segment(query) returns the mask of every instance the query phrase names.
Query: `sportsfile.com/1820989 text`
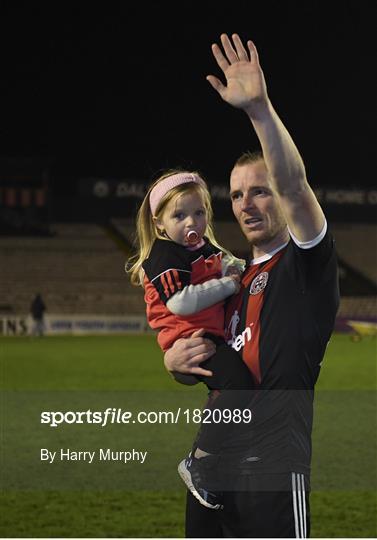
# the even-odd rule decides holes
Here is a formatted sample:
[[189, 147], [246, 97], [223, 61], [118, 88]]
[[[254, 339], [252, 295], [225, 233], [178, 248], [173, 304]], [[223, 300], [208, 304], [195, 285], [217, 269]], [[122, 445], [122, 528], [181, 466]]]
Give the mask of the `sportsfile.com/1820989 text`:
[[188, 424], [191, 423], [198, 424], [202, 423], [206, 424], [211, 423], [250, 423], [252, 419], [252, 411], [249, 409], [226, 409], [222, 410], [218, 409], [183, 409], [179, 407], [174, 411], [141, 411], [135, 412], [129, 411], [125, 411], [120, 408], [108, 408], [103, 411], [93, 411], [89, 409], [85, 411], [41, 411], [41, 424], [46, 424], [50, 427], [57, 427], [63, 424], [95, 424], [101, 427], [111, 424], [177, 424], [180, 422]]

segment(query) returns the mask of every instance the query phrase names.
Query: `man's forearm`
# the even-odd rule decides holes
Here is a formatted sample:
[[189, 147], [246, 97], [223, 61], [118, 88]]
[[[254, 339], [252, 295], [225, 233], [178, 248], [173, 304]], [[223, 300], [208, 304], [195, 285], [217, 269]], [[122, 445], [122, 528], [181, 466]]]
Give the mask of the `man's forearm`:
[[277, 114], [269, 100], [255, 104], [246, 111], [252, 123], [261, 145], [265, 162], [268, 170], [270, 179], [274, 187], [280, 195], [293, 195], [300, 192], [305, 189], [307, 185], [305, 167], [303, 161], [297, 148], [288, 131]]

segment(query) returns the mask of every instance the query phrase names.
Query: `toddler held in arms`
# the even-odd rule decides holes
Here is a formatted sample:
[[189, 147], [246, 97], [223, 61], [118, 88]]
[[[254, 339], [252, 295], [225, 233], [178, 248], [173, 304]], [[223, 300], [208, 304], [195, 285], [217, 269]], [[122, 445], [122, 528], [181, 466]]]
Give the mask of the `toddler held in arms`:
[[[201, 364], [203, 368], [212, 372], [212, 376], [195, 375], [198, 381], [205, 383], [210, 391], [216, 390], [216, 397], [211, 404], [220, 411], [246, 408], [249, 398], [248, 390], [254, 387], [251, 373], [239, 355], [224, 340], [224, 303], [226, 298], [238, 292], [240, 288], [240, 277], [246, 262], [236, 258], [218, 244], [213, 234], [211, 199], [206, 183], [196, 172], [176, 171], [160, 177], [150, 188], [140, 208], [137, 219], [138, 252], [127, 264], [127, 271], [130, 275], [132, 284], [144, 287], [147, 316], [149, 325], [158, 331], [158, 342], [163, 351], [169, 349], [177, 339], [190, 336], [197, 330], [204, 328], [206, 332], [205, 336], [214, 343], [216, 350], [213, 356]], [[216, 489], [217, 482], [216, 467], [223, 441], [231, 436], [232, 424], [223, 422], [213, 423], [202, 424], [196, 447], [178, 466], [179, 473], [188, 488], [201, 503], [208, 508], [217, 509], [222, 508], [221, 491]]]

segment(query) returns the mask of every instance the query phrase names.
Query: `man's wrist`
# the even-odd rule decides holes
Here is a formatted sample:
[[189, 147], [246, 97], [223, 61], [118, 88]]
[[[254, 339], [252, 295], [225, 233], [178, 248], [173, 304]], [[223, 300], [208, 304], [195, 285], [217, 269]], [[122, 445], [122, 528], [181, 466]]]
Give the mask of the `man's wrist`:
[[244, 107], [244, 111], [252, 121], [258, 121], [262, 120], [266, 117], [271, 115], [272, 105], [268, 97], [263, 97], [251, 101], [248, 105]]

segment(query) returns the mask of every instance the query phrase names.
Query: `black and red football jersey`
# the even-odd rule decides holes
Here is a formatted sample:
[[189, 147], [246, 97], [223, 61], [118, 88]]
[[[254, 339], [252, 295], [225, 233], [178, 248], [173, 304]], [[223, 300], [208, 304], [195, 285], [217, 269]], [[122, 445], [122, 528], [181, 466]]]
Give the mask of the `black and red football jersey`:
[[171, 297], [186, 286], [203, 283], [211, 279], [221, 278], [221, 266], [222, 252], [206, 240], [205, 244], [196, 250], [190, 250], [172, 241], [156, 239], [149, 256], [142, 265], [145, 272], [144, 284], [148, 323], [151, 327], [158, 330], [158, 343], [164, 351], [171, 347], [176, 339], [191, 335], [193, 331], [203, 328], [209, 333], [224, 337], [224, 302], [220, 302], [193, 315], [181, 316], [174, 314], [167, 309], [166, 304]]
[[235, 450], [246, 447], [250, 453], [248, 465], [257, 470], [307, 472], [310, 463], [313, 410], [313, 393], [326, 347], [332, 332], [339, 301], [336, 254], [331, 234], [327, 231], [322, 240], [311, 249], [302, 249], [291, 240], [274, 253], [253, 261], [244, 273], [240, 292], [229, 300], [226, 311], [226, 340], [240, 354], [252, 373], [257, 387], [252, 399], [253, 418], [251, 424], [239, 430], [239, 437], [233, 441]]

